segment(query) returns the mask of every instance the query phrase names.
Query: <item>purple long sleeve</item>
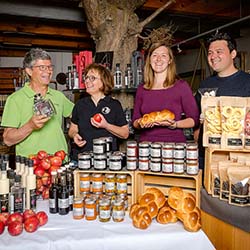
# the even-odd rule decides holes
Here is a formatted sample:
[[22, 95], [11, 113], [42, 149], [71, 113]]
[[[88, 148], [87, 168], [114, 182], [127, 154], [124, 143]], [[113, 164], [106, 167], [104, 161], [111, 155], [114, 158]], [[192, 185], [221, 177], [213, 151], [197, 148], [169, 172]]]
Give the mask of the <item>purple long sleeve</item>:
[[[177, 121], [181, 119], [181, 114], [185, 113], [187, 118], [190, 117], [195, 121], [196, 126], [199, 122], [199, 111], [195, 99], [193, 95], [190, 87], [186, 81], [182, 80], [178, 80], [173, 87], [167, 89], [155, 90], [147, 90], [143, 88], [143, 85], [140, 85], [137, 90], [135, 101], [133, 116], [133, 122], [137, 119], [141, 117], [145, 114], [155, 111], [160, 111], [164, 109], [168, 109], [175, 113], [175, 120]], [[173, 130], [166, 127], [152, 127], [154, 128], [142, 129], [140, 131], [140, 141], [144, 141], [181, 142], [185, 142], [186, 140], [182, 129], [175, 129]]]

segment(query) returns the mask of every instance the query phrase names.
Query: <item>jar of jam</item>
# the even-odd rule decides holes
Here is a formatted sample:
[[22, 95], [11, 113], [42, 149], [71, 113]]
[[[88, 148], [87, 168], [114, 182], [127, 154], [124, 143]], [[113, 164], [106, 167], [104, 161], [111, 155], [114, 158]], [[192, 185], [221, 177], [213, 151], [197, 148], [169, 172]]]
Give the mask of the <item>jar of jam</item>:
[[139, 167], [139, 170], [144, 171], [148, 171], [149, 169], [149, 157], [139, 157], [139, 165], [138, 163]]
[[107, 167], [107, 158], [106, 154], [101, 154], [97, 155], [94, 155], [94, 169], [99, 170], [105, 170]]
[[161, 147], [162, 147], [160, 143], [154, 142], [155, 143], [151, 143], [150, 149], [150, 153], [151, 157], [158, 158], [162, 157], [161, 156]]
[[86, 220], [95, 220], [97, 217], [96, 200], [92, 198], [86, 198], [85, 201], [85, 216]]
[[122, 200], [124, 203], [124, 207], [125, 211], [128, 210], [128, 197], [127, 193], [120, 193], [122, 194], [117, 194], [116, 197], [118, 199], [122, 199]]
[[97, 139], [93, 139], [93, 153], [96, 154], [105, 154], [106, 152], [106, 140], [102, 138], [95, 138]]
[[78, 168], [83, 170], [87, 170], [91, 168], [91, 154], [89, 153], [86, 152], [78, 154]]
[[162, 147], [162, 157], [165, 158], [169, 158], [169, 159], [174, 157], [174, 150], [175, 144], [173, 143], [164, 143]]
[[106, 174], [105, 177], [105, 193], [108, 194], [114, 194], [115, 192], [115, 174]]
[[89, 193], [90, 191], [90, 177], [89, 173], [80, 173], [80, 192], [83, 193]]
[[73, 203], [73, 218], [76, 219], [80, 219], [84, 218], [84, 212], [83, 199], [81, 198], [74, 198]]
[[110, 154], [109, 161], [109, 169], [115, 171], [120, 171], [122, 168], [122, 159], [121, 155], [116, 155], [112, 154], [111, 156]]
[[127, 155], [126, 168], [127, 170], [132, 171], [136, 170], [137, 168], [137, 158], [135, 157], [128, 157]]
[[112, 150], [112, 146], [113, 138], [111, 137], [102, 137], [98, 139], [103, 139], [105, 141], [106, 145], [106, 153], [113, 151]]
[[150, 153], [150, 144], [147, 142], [140, 142], [139, 145], [139, 157], [149, 157]]
[[174, 154], [174, 158], [177, 159], [184, 159], [185, 157], [185, 144], [181, 143], [176, 143], [175, 145]]
[[197, 175], [199, 170], [199, 167], [198, 160], [193, 160], [187, 159], [186, 162], [186, 170], [187, 174], [192, 175]]
[[173, 170], [173, 172], [179, 174], [183, 174], [184, 172], [185, 167], [184, 164], [184, 159], [174, 159]]
[[99, 221], [102, 222], [108, 222], [111, 218], [111, 203], [109, 199], [102, 198], [101, 200], [100, 198], [99, 205]]
[[119, 198], [120, 199], [115, 199], [113, 205], [112, 214], [112, 218], [114, 222], [122, 222], [124, 220], [125, 216], [125, 211], [124, 204], [123, 200]]
[[198, 160], [198, 145], [195, 143], [190, 143], [186, 145], [186, 159], [191, 160]]
[[127, 157], [137, 157], [137, 142], [135, 141], [127, 141], [126, 152]]
[[150, 170], [153, 172], [160, 172], [161, 170], [161, 158], [151, 157], [150, 162]]
[[117, 194], [127, 193], [127, 175], [125, 174], [117, 174], [116, 177], [116, 190]]
[[171, 158], [162, 158], [162, 172], [165, 173], [172, 173], [173, 171], [173, 159]]
[[103, 175], [99, 173], [93, 173], [92, 176], [92, 192], [98, 194], [99, 194], [103, 192]]

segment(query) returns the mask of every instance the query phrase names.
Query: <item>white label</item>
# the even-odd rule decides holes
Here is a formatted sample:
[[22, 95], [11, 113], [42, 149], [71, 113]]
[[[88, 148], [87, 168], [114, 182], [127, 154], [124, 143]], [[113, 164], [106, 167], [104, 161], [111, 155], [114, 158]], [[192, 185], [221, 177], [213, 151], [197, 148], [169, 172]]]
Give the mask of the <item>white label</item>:
[[123, 191], [127, 191], [127, 183], [117, 183], [117, 190]]
[[112, 170], [121, 170], [121, 161], [114, 161], [110, 160], [109, 163], [109, 168]]
[[125, 215], [125, 212], [123, 210], [117, 211], [118, 210], [113, 210], [112, 215], [113, 218], [119, 220], [119, 219], [123, 219]]
[[127, 159], [127, 170], [136, 170], [137, 166], [137, 164], [136, 160], [132, 160], [128, 161]]
[[58, 207], [61, 208], [68, 208], [69, 206], [69, 199], [68, 198], [66, 199], [58, 199]]
[[94, 168], [97, 169], [101, 170], [106, 168], [106, 161], [104, 160], [94, 160]]
[[83, 206], [82, 208], [75, 208], [74, 206], [73, 211], [74, 216], [82, 216], [84, 212]]
[[161, 163], [159, 162], [152, 162], [151, 160], [150, 165], [150, 169], [153, 171], [159, 172], [161, 169]]
[[96, 154], [104, 154], [105, 152], [105, 144], [97, 145], [94, 144], [93, 147], [93, 152]]
[[162, 171], [166, 173], [170, 173], [173, 172], [173, 163], [164, 163], [163, 161], [162, 166]]
[[173, 152], [175, 152], [171, 149], [163, 149], [162, 152], [162, 157], [165, 158], [173, 158]]
[[115, 190], [115, 183], [113, 182], [106, 182], [105, 185], [105, 190], [110, 190], [108, 191], [112, 190]]
[[102, 187], [102, 182], [95, 181], [93, 182], [92, 183], [92, 188], [95, 189], [101, 189]]
[[86, 189], [90, 187], [90, 181], [80, 181], [80, 188]]
[[139, 156], [145, 156], [143, 157], [147, 156], [145, 157], [149, 156], [149, 147], [145, 148], [139, 148]]
[[103, 219], [107, 219], [110, 218], [111, 212], [110, 210], [99, 210], [99, 217]]
[[55, 208], [56, 206], [56, 204], [55, 199], [49, 199], [49, 208]]
[[134, 157], [136, 157], [136, 147], [134, 148], [130, 147], [132, 148], [127, 147], [127, 156]]
[[78, 161], [78, 165], [79, 169], [89, 169], [91, 167], [91, 163], [90, 159], [88, 160], [80, 160]]
[[86, 208], [85, 206], [85, 216], [88, 217], [94, 217], [95, 213], [95, 209], [93, 208]]
[[149, 160], [147, 161], [139, 161], [139, 169], [145, 171], [149, 169]]

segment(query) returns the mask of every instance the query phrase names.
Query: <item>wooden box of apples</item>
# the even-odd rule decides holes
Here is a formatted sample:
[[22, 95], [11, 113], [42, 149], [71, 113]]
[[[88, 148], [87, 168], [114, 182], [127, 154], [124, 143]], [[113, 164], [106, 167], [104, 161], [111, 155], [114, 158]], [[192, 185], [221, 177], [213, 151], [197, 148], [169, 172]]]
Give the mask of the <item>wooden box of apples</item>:
[[34, 174], [37, 176], [36, 181], [36, 187], [37, 195], [42, 197], [44, 199], [48, 199], [49, 197], [49, 190], [51, 183], [51, 173], [52, 171], [56, 171], [61, 167], [66, 156], [66, 151], [62, 150], [56, 152], [52, 155], [43, 150], [40, 150], [36, 155], [32, 155], [28, 157], [32, 159], [33, 159], [34, 165]]

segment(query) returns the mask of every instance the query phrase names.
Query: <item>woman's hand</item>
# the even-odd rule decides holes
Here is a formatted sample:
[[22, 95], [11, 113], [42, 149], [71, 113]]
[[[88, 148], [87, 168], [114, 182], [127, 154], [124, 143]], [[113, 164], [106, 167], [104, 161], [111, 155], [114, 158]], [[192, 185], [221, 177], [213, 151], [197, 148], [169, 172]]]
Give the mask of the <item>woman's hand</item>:
[[82, 147], [86, 144], [86, 140], [82, 140], [84, 139], [77, 133], [75, 135], [74, 133], [73, 139], [75, 143], [78, 147]]
[[101, 121], [97, 122], [92, 116], [91, 120], [90, 120], [92, 125], [97, 128], [102, 128], [106, 129], [108, 125], [108, 123], [102, 114], [99, 114], [99, 115], [101, 119], [98, 119]]

